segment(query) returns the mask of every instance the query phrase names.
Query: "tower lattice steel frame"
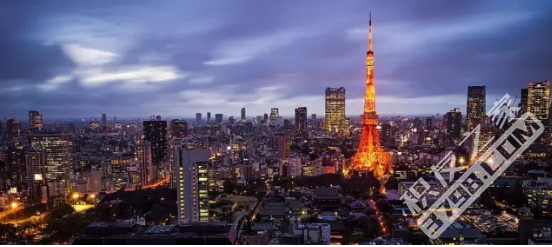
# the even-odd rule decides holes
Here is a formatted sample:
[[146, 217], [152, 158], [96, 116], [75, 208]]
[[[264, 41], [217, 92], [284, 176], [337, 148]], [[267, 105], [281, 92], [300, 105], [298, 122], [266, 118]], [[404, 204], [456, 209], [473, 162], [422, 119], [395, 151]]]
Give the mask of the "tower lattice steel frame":
[[371, 13], [370, 11], [369, 32], [367, 59], [366, 82], [365, 97], [364, 112], [362, 116], [362, 130], [359, 145], [356, 153], [352, 159], [351, 166], [345, 170], [345, 174], [350, 176], [353, 171], [358, 172], [373, 172], [374, 177], [377, 178], [381, 186], [380, 191], [385, 193], [384, 185], [391, 175], [392, 169], [388, 153], [384, 151], [380, 144], [379, 136], [377, 129], [378, 116], [376, 112], [376, 99], [373, 68], [374, 68], [374, 53], [372, 49], [372, 32]]

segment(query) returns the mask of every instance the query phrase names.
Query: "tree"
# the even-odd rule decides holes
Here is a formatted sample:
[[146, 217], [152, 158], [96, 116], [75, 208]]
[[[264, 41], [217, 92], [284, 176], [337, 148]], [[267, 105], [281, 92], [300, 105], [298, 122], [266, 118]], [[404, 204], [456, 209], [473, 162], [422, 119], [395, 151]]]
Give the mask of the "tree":
[[391, 176], [388, 181], [385, 185], [385, 188], [388, 190], [397, 190], [398, 188], [398, 181], [394, 178], [396, 177]]
[[152, 207], [152, 208], [145, 216], [146, 222], [150, 223], [159, 224], [165, 221], [169, 216], [168, 210], [164, 207], [160, 205], [156, 205]]
[[54, 207], [48, 216], [48, 218], [53, 219], [57, 219], [62, 218], [75, 212], [74, 208], [70, 205], [65, 203], [62, 203], [55, 206]]
[[233, 194], [237, 186], [228, 179], [225, 179], [224, 183], [223, 181], [224, 193], [227, 194]]
[[13, 241], [16, 237], [16, 229], [14, 225], [12, 224], [0, 224], [0, 242], [7, 243], [13, 243]]
[[62, 218], [51, 218], [47, 221], [46, 226], [41, 233], [48, 239], [44, 242], [61, 243], [66, 243], [70, 242], [73, 237], [84, 232], [87, 226], [91, 223], [91, 219], [82, 214], [72, 214], [66, 216]]
[[521, 182], [517, 181], [516, 184], [508, 189], [505, 198], [504, 198], [507, 203], [514, 206], [519, 207], [524, 207], [527, 201], [527, 198], [524, 192], [523, 193], [523, 188]]

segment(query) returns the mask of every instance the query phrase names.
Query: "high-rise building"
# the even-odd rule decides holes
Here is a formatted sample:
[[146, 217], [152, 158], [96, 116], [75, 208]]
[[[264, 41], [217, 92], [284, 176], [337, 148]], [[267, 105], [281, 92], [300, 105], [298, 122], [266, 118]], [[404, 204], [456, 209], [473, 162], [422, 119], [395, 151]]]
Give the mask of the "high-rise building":
[[101, 122], [101, 126], [102, 128], [106, 128], [107, 126], [107, 118], [106, 113], [103, 113], [102, 115]]
[[316, 120], [317, 119], [317, 115], [313, 113], [312, 115], [311, 113], [311, 118], [312, 120]]
[[266, 112], [263, 116], [263, 122], [266, 123], [267, 123], [268, 119], [268, 115]]
[[136, 148], [136, 159], [139, 165], [140, 177], [142, 187], [143, 186], [148, 184], [154, 181], [154, 173], [152, 155], [152, 145], [148, 142], [138, 141]]
[[486, 91], [485, 86], [468, 86], [467, 101], [467, 112], [466, 110], [467, 118], [467, 126], [466, 131], [472, 131], [477, 125], [484, 124], [485, 120], [486, 106]]
[[295, 127], [296, 131], [302, 131], [306, 129], [307, 127], [307, 108], [305, 107], [300, 107], [295, 109]]
[[244, 122], [246, 121], [246, 112], [245, 108], [242, 108], [241, 111], [241, 121]]
[[380, 139], [381, 137], [381, 142], [386, 143], [390, 143], [391, 141], [391, 127], [390, 123], [383, 123], [381, 126], [381, 134]]
[[144, 121], [143, 123], [144, 141], [151, 143], [152, 155], [152, 160], [155, 166], [157, 166], [162, 162], [166, 160], [167, 156], [167, 121], [149, 120], [151, 121]]
[[200, 113], [196, 113], [196, 122], [197, 124], [201, 124], [202, 120], [202, 114]]
[[223, 114], [215, 114], [215, 121], [217, 124], [221, 124], [223, 121]]
[[433, 117], [427, 117], [425, 123], [425, 128], [429, 130], [433, 129]]
[[550, 100], [550, 82], [546, 81], [541, 82], [530, 82], [528, 87], [527, 106], [527, 111], [533, 114], [547, 126], [549, 125], [548, 120], [549, 122]]
[[288, 158], [287, 163], [288, 161], [288, 167], [287, 167], [289, 171], [287, 173], [289, 177], [294, 178], [301, 177], [302, 175], [302, 161], [300, 157], [295, 157], [291, 158]]
[[271, 108], [270, 116], [270, 120], [271, 124], [275, 122], [276, 122], [276, 120], [279, 116], [279, 109], [277, 108]]
[[82, 174], [82, 178], [85, 182], [86, 188], [85, 192], [87, 193], [92, 192], [97, 193], [102, 191], [102, 173], [98, 170], [93, 168], [90, 172], [86, 172]]
[[[372, 47], [372, 32], [371, 11], [370, 13], [368, 47], [366, 54], [366, 68], [364, 101], [364, 108], [362, 118], [362, 130], [358, 148], [352, 160], [352, 170], [358, 172], [371, 172], [380, 183], [380, 191], [383, 192], [385, 191], [384, 185], [393, 172], [388, 153], [384, 151], [380, 143], [379, 134], [377, 130], [378, 116], [376, 110], [376, 97], [375, 88], [374, 65], [374, 53]], [[343, 102], [344, 100], [344, 91], [343, 89]], [[337, 116], [341, 117], [341, 113]], [[344, 113], [344, 105], [343, 110]]]
[[0, 121], [0, 138], [3, 133], [3, 128], [2, 121]]
[[288, 119], [284, 119], [283, 124], [283, 129], [288, 130], [292, 129], [291, 128], [291, 120]]
[[211, 112], [207, 112], [207, 116], [205, 117], [207, 117], [206, 122], [209, 123], [211, 122]]
[[38, 152], [44, 152], [45, 154], [47, 168], [45, 180], [47, 180], [48, 185], [47, 194], [48, 197], [63, 195], [66, 193], [64, 186], [68, 186], [70, 182], [68, 179], [68, 175], [73, 173], [73, 135], [66, 133], [34, 133], [29, 136], [29, 142], [34, 150]]
[[47, 195], [42, 195], [42, 189], [46, 184], [46, 180], [48, 172], [47, 161], [46, 157], [45, 152], [41, 151], [30, 150], [25, 153], [25, 160], [26, 178], [28, 187], [29, 195], [29, 199], [33, 202], [41, 202], [47, 200]]
[[174, 162], [174, 175], [176, 181], [178, 212], [178, 224], [183, 224], [193, 222], [209, 222], [208, 176], [207, 167], [208, 166], [209, 150], [205, 149], [187, 150], [182, 146], [176, 150]]
[[17, 120], [13, 118], [7, 120], [7, 126], [6, 132], [9, 134], [13, 135], [17, 135], [21, 133], [21, 123]]
[[520, 107], [518, 111], [518, 115], [521, 116], [525, 113], [527, 112], [528, 94], [528, 88], [523, 88], [525, 89], [521, 89], [521, 94], [519, 107]]
[[9, 188], [18, 188], [18, 190], [21, 190], [23, 186], [22, 186], [25, 182], [25, 151], [21, 145], [9, 145], [6, 149], [6, 163], [7, 167], [6, 171], [8, 180], [7, 179], [7, 184]]
[[173, 119], [171, 122], [171, 129], [172, 137], [175, 138], [183, 138], [188, 136], [188, 124], [185, 120]]
[[444, 115], [443, 122], [446, 127], [449, 138], [459, 138], [461, 134], [461, 124], [462, 118], [461, 113], [459, 108], [454, 108], [456, 109], [451, 110]]
[[39, 112], [35, 110], [31, 110], [30, 112], [29, 110], [29, 120], [30, 128], [33, 130], [40, 130], [43, 128], [42, 117]]
[[290, 154], [290, 145], [291, 147], [290, 139], [290, 135], [288, 134], [280, 133], [275, 135], [275, 140], [277, 156], [280, 160], [283, 160], [289, 158]]
[[346, 133], [346, 127], [345, 123], [346, 119], [345, 114], [345, 88], [342, 87], [338, 88], [331, 88], [327, 87], [325, 93], [325, 129], [329, 132], [339, 132]]

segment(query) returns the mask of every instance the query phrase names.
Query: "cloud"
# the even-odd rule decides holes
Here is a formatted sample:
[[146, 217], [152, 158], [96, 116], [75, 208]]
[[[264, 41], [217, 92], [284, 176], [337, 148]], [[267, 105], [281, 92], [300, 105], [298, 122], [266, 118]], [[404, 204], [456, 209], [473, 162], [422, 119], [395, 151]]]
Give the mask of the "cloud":
[[[377, 36], [376, 42], [386, 47], [383, 49], [396, 52], [412, 51], [421, 48], [426, 52], [438, 45], [446, 44], [447, 41], [462, 39], [478, 36], [492, 35], [497, 32], [505, 31], [515, 25], [520, 25], [536, 17], [536, 14], [529, 12], [518, 12], [514, 15], [509, 15], [493, 13], [485, 13], [476, 15], [466, 20], [462, 17], [457, 18], [446, 22], [434, 22], [420, 27], [419, 24], [406, 21], [379, 25], [373, 28], [373, 33]], [[346, 37], [354, 41], [366, 42], [368, 31], [368, 27], [362, 27], [345, 30]]]
[[199, 77], [193, 78], [189, 80], [189, 83], [193, 85], [204, 85], [212, 83], [214, 79], [215, 78], [211, 76], [209, 77]]
[[132, 87], [136, 84], [141, 85], [149, 83], [161, 82], [181, 78], [185, 76], [178, 71], [173, 67], [169, 66], [138, 66], [134, 67], [123, 67], [113, 71], [97, 70], [95, 69], [85, 70], [77, 72], [81, 82], [84, 86], [93, 87], [101, 86], [113, 82], [124, 82], [127, 86]]
[[214, 59], [205, 62], [205, 65], [218, 66], [244, 63], [258, 56], [268, 53], [291, 44], [301, 37], [308, 35], [307, 32], [295, 30], [289, 30], [281, 32], [270, 34], [266, 36], [251, 38], [250, 39], [234, 40], [224, 43], [213, 52]]
[[67, 82], [75, 76], [81, 84], [86, 87], [97, 87], [112, 83], [120, 82], [124, 83], [124, 88], [133, 90], [140, 89], [145, 89], [146, 84], [173, 80], [187, 76], [186, 74], [179, 71], [176, 67], [168, 65], [162, 66], [134, 65], [122, 65], [115, 63], [120, 55], [110, 52], [72, 44], [63, 45], [64, 52], [79, 66], [73, 71], [71, 76], [66, 76], [56, 77], [46, 82], [46, 84], [40, 85], [41, 88], [48, 91], [56, 89], [61, 84]]
[[57, 89], [60, 85], [65, 84], [69, 82], [75, 78], [71, 75], [59, 75], [49, 80], [44, 84], [38, 85], [39, 88], [45, 91], [51, 91]]
[[277, 106], [284, 115], [292, 115], [297, 106], [307, 106], [309, 113], [324, 114], [324, 88], [345, 86], [347, 93], [347, 115], [359, 115], [362, 110], [364, 88], [367, 16], [368, 9], [373, 9], [376, 88], [378, 113], [382, 115], [397, 113], [443, 113], [457, 106], [464, 110], [467, 85], [486, 85], [488, 94], [516, 94], [530, 82], [552, 78], [552, 47], [548, 44], [552, 37], [549, 27], [552, 23], [552, 4], [545, 1], [529, 1], [521, 5], [514, 1], [465, 1], [461, 3], [435, 0], [396, 3], [388, 1], [371, 3], [361, 0], [333, 3], [280, 1], [260, 4], [249, 0], [240, 0], [230, 3], [207, 0], [187, 2], [171, 1], [163, 3], [137, 0], [130, 3], [62, 0], [55, 4], [46, 1], [35, 4], [15, 2], [0, 7], [0, 51], [0, 89], [0, 106], [0, 116], [23, 115], [31, 108], [40, 110], [45, 117], [91, 116], [105, 111], [123, 117], [155, 114], [191, 116], [198, 110], [238, 115], [241, 108], [246, 106], [248, 115], [259, 115]]
[[63, 50], [69, 57], [71, 59], [77, 64], [81, 66], [85, 66], [100, 65], [108, 63], [113, 62], [118, 55], [111, 52], [90, 48], [84, 47], [80, 45], [69, 44], [63, 46]]

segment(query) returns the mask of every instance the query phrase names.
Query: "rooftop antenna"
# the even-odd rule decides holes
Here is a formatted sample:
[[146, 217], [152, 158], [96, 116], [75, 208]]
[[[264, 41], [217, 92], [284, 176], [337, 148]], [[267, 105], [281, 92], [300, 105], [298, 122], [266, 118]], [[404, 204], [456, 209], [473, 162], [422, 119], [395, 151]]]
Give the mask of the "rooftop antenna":
[[369, 42], [368, 47], [369, 49], [367, 50], [372, 51], [372, 28], [371, 15], [371, 11], [370, 9], [369, 16], [369, 38], [368, 42]]

